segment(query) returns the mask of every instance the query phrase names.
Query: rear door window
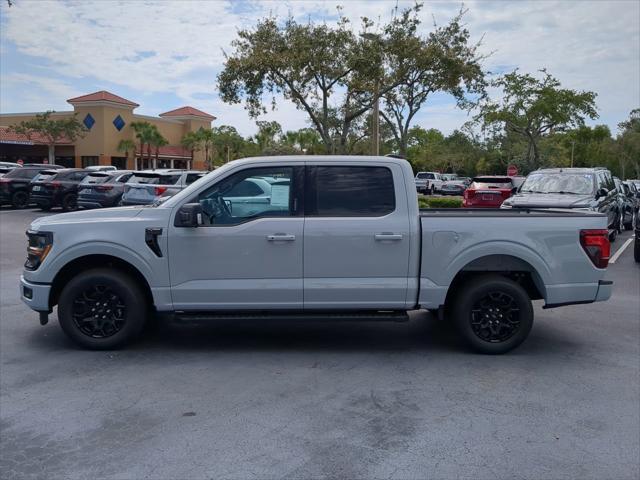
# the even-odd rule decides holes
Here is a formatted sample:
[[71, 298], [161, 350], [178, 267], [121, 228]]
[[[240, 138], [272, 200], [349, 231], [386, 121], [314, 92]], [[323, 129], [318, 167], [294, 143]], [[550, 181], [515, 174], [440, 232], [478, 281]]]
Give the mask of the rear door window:
[[305, 207], [307, 216], [338, 217], [373, 217], [386, 215], [395, 211], [395, 195], [392, 171], [387, 167], [335, 166], [317, 166], [309, 168], [309, 178], [310, 188], [306, 189]]

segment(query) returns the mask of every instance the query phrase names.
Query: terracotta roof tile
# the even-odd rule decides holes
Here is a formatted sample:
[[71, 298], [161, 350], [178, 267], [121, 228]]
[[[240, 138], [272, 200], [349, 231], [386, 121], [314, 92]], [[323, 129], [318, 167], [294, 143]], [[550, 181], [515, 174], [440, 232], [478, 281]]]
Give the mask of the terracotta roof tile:
[[202, 117], [214, 120], [216, 117], [207, 113], [189, 106], [185, 106], [180, 108], [163, 113], [159, 115], [160, 117], [183, 116], [195, 116]]
[[138, 104], [124, 98], [103, 90], [101, 91], [85, 95], [69, 99], [66, 101], [71, 104], [87, 102], [106, 101], [136, 107], [140, 106]]
[[[48, 143], [45, 137], [37, 133], [33, 133], [30, 139], [25, 135], [15, 133], [5, 126], [0, 126], [0, 143], [18, 144], [35, 145], [45, 145]], [[69, 139], [62, 139], [55, 143], [58, 145], [74, 145]]]

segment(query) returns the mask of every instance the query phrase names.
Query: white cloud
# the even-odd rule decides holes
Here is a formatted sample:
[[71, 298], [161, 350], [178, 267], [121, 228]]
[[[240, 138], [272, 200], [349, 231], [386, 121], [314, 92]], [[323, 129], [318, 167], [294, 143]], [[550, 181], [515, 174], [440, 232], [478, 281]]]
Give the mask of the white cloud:
[[[215, 93], [215, 75], [222, 68], [224, 48], [228, 51], [238, 29], [252, 26], [258, 18], [272, 13], [281, 17], [292, 15], [299, 20], [334, 21], [339, 3], [356, 28], [363, 14], [377, 22], [389, 19], [397, 1], [295, 1], [265, 2], [204, 1], [68, 2], [43, 0], [36, 2], [22, 1], [9, 8], [2, 1], [2, 54], [6, 59], [9, 43], [27, 60], [17, 60], [15, 65], [5, 61], [1, 85], [3, 111], [66, 107], [65, 99], [83, 92], [78, 85], [119, 85], [140, 93], [141, 111], [159, 113], [170, 106], [145, 104], [145, 95], [173, 93], [185, 103], [211, 112], [219, 118], [219, 123], [233, 124], [245, 135], [254, 131], [254, 123], [241, 106], [222, 104]], [[484, 33], [484, 52], [495, 51], [485, 64], [492, 71], [516, 67], [531, 73], [544, 66], [567, 87], [597, 91], [602, 120], [613, 126], [640, 104], [640, 1], [491, 2], [474, 0], [466, 4], [469, 10], [466, 20], [473, 37], [478, 40]], [[466, 114], [447, 104], [444, 110], [431, 107], [418, 117], [426, 123], [447, 132], [467, 121]], [[432, 27], [432, 16], [442, 25], [461, 8], [458, 2], [429, 2], [422, 10], [424, 34]], [[271, 112], [265, 117], [279, 120], [287, 130], [306, 125], [306, 116], [283, 99], [276, 112]], [[37, 68], [26, 62], [41, 61]], [[414, 2], [400, 1], [401, 8]]]

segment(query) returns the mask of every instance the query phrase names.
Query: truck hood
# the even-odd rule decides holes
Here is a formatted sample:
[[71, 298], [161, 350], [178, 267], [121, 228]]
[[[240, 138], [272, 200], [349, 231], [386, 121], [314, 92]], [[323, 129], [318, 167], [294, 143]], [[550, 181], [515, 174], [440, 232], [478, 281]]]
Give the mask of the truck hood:
[[510, 205], [514, 207], [547, 208], [575, 208], [588, 207], [593, 200], [593, 196], [589, 195], [559, 194], [520, 193], [511, 197], [505, 201], [506, 205]]
[[139, 206], [132, 206], [128, 207], [121, 207], [101, 209], [84, 210], [73, 212], [58, 214], [45, 217], [41, 217], [33, 221], [30, 228], [37, 231], [45, 228], [51, 226], [66, 224], [103, 222], [108, 221], [122, 221], [136, 217], [144, 208]]

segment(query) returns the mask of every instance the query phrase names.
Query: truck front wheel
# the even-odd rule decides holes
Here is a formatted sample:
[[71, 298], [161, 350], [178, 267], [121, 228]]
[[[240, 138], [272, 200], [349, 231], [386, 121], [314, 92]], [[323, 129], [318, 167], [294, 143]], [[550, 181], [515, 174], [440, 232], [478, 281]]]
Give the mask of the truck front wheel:
[[122, 346], [139, 336], [145, 324], [148, 311], [144, 293], [140, 287], [131, 277], [117, 270], [101, 268], [86, 271], [72, 278], [62, 290], [58, 304], [58, 318], [63, 331], [75, 342], [85, 348], [96, 350], [114, 349]]
[[460, 286], [453, 307], [454, 321], [458, 330], [469, 345], [476, 351], [486, 354], [500, 354], [508, 352], [522, 343], [528, 335], [533, 325], [533, 310], [530, 298], [525, 290], [516, 282], [500, 275], [483, 275], [474, 278]]

